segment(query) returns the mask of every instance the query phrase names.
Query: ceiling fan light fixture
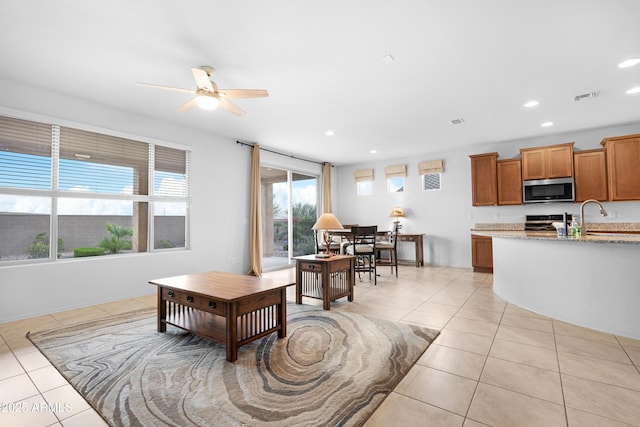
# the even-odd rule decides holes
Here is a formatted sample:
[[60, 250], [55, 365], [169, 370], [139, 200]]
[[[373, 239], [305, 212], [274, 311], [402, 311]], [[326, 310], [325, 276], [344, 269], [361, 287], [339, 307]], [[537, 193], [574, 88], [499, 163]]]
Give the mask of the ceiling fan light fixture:
[[197, 105], [202, 109], [207, 110], [213, 110], [219, 107], [219, 101], [216, 97], [209, 95], [198, 95], [196, 101]]

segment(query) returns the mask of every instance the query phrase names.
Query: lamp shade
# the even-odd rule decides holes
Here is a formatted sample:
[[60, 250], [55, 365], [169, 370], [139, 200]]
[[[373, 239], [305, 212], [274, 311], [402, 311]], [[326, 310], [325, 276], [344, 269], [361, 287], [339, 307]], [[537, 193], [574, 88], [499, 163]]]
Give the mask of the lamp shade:
[[312, 227], [313, 230], [324, 230], [339, 229], [343, 229], [343, 227], [336, 217], [331, 213], [325, 213], [320, 216], [316, 222]]
[[395, 207], [394, 207], [391, 212], [389, 216], [392, 217], [404, 217], [405, 215], [403, 210], [401, 209], [403, 208]]

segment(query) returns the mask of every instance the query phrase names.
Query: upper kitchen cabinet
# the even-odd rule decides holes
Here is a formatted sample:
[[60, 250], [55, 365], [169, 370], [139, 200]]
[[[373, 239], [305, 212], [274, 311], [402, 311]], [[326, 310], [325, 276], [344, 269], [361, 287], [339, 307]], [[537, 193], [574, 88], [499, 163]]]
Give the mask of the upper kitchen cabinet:
[[574, 142], [570, 143], [541, 147], [529, 148], [521, 149], [522, 163], [522, 180], [528, 180], [569, 177], [573, 177], [573, 148]]
[[604, 139], [601, 143], [604, 147], [606, 151], [609, 196], [609, 200], [613, 201], [632, 200], [640, 200], [640, 134], [623, 136]]
[[472, 196], [472, 202], [473, 206], [488, 206], [497, 204], [496, 164], [498, 153], [489, 153], [470, 156], [471, 162]]
[[497, 170], [497, 205], [519, 205], [523, 203], [522, 177], [521, 170], [521, 159], [509, 159], [507, 160], [499, 160], [496, 162]]
[[588, 199], [595, 199], [601, 201], [608, 200], [607, 181], [606, 153], [604, 149], [594, 149], [590, 150], [578, 151], [574, 152], [575, 192], [575, 202], [582, 202]]

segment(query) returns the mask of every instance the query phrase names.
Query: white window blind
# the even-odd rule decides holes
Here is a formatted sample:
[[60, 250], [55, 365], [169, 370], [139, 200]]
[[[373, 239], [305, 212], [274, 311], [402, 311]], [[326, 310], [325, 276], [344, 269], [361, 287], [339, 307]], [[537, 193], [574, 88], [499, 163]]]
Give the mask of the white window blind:
[[188, 197], [188, 192], [187, 174], [188, 166], [188, 157], [186, 151], [160, 146], [155, 146], [154, 179], [154, 194], [158, 196], [181, 197]]
[[394, 178], [398, 178], [405, 177], [407, 174], [407, 169], [406, 165], [395, 165], [393, 166], [389, 166], [385, 167], [385, 176], [387, 179]]
[[421, 175], [434, 174], [438, 174], [443, 172], [443, 160], [432, 160], [430, 161], [423, 161], [418, 164], [418, 174]]
[[149, 144], [137, 141], [74, 129], [60, 127], [60, 136], [59, 189], [65, 191], [82, 191], [94, 193], [148, 195], [148, 168]]
[[354, 178], [355, 182], [373, 181], [374, 174], [373, 169], [364, 169], [362, 170], [356, 170], [354, 173]]
[[51, 169], [52, 125], [36, 123], [7, 117], [0, 117], [0, 186], [7, 187], [45, 190], [52, 188]]

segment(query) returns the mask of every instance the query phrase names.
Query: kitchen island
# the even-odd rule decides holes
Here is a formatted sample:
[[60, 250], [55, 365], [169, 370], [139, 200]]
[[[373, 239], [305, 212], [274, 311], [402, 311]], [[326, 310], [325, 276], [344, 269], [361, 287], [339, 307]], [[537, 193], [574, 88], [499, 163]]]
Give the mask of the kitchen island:
[[574, 324], [618, 335], [640, 339], [640, 234], [595, 233], [578, 239], [562, 237], [556, 237], [555, 233], [515, 231], [473, 231], [473, 234], [493, 237], [493, 250], [494, 292], [507, 301], [535, 312]]

